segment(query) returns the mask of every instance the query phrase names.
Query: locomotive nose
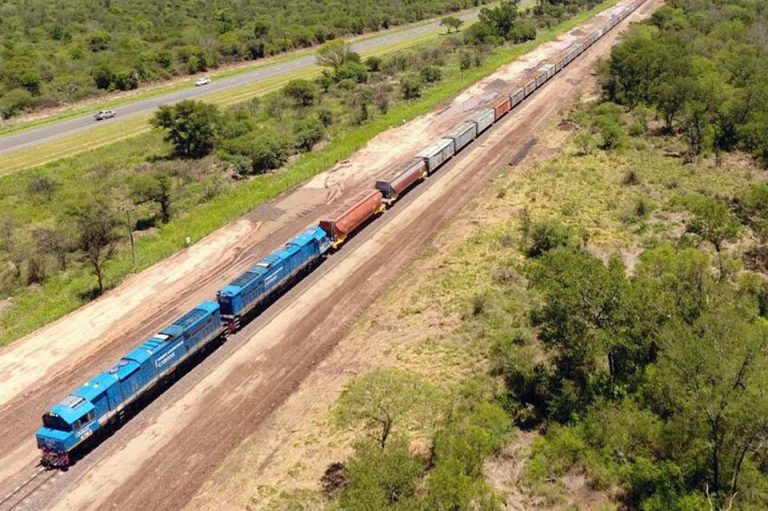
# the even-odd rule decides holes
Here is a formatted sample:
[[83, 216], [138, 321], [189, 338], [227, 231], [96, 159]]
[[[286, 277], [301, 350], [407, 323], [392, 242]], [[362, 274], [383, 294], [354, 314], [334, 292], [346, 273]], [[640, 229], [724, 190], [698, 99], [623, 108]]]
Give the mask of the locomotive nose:
[[64, 432], [43, 427], [38, 430], [36, 434], [37, 445], [39, 449], [50, 452], [59, 453], [63, 454], [67, 452], [68, 437], [71, 433]]

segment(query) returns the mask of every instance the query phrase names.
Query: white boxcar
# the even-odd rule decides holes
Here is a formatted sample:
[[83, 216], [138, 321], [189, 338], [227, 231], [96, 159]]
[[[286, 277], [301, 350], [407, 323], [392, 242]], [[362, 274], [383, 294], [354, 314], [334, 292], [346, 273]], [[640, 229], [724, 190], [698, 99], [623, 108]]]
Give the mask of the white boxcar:
[[477, 125], [473, 122], [465, 122], [454, 128], [449, 134], [448, 134], [443, 138], [452, 140], [454, 144], [454, 153], [456, 153], [475, 139], [477, 135]]
[[526, 95], [524, 89], [525, 88], [520, 88], [510, 95], [511, 107], [513, 108], [517, 105], [521, 103], [524, 99]]
[[532, 79], [525, 85], [524, 89], [525, 95], [526, 97], [530, 95], [535, 91], [537, 87], [536, 80]]
[[455, 153], [454, 144], [453, 139], [445, 139], [443, 138], [429, 146], [420, 152], [417, 156], [425, 160], [429, 173], [432, 173]]
[[481, 133], [490, 127], [493, 123], [495, 119], [495, 112], [493, 108], [485, 108], [474, 115], [471, 119], [476, 125], [477, 129], [477, 134]]

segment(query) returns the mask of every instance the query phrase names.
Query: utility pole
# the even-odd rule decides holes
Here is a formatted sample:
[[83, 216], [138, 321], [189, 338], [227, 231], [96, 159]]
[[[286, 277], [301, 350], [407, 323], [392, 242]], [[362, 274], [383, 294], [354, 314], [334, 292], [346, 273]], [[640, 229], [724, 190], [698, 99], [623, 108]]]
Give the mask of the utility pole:
[[127, 221], [126, 226], [128, 231], [131, 248], [132, 258], [132, 262], [135, 267], [136, 264], [136, 252], [135, 241], [132, 228], [132, 221], [130, 211], [129, 209], [126, 209], [126, 217]]

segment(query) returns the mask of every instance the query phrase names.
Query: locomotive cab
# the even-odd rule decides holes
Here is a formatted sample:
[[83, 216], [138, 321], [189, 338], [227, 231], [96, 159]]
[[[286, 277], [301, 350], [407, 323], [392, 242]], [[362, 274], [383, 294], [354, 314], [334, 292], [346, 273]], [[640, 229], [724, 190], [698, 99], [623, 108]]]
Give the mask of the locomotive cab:
[[94, 407], [90, 402], [79, 396], [70, 396], [61, 403], [55, 405], [42, 416], [43, 425], [36, 433], [37, 446], [42, 450], [44, 463], [51, 466], [65, 466], [69, 464], [69, 454], [75, 447], [93, 433], [90, 427], [95, 418]]

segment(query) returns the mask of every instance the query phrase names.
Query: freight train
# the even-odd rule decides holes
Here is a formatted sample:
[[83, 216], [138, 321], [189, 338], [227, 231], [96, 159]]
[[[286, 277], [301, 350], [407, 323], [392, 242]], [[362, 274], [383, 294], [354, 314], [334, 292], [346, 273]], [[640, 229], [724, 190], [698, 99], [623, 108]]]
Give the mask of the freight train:
[[217, 292], [215, 301], [204, 301], [131, 351], [111, 367], [95, 376], [45, 413], [42, 418], [43, 425], [36, 433], [37, 444], [42, 453], [42, 464], [52, 467], [64, 467], [69, 465], [76, 450], [87, 448], [100, 435], [122, 424], [130, 410], [171, 380], [183, 365], [194, 362], [196, 356], [237, 331], [285, 289], [319, 264], [328, 253], [339, 248], [351, 235], [398, 200], [408, 190], [433, 173], [544, 84], [646, 0], [636, 0], [608, 10], [605, 23], [579, 39], [559, 54], [555, 61], [543, 63], [529, 75], [528, 80], [476, 109], [463, 121], [415, 156], [413, 160], [376, 182], [373, 189], [356, 198], [336, 213], [302, 232]]

